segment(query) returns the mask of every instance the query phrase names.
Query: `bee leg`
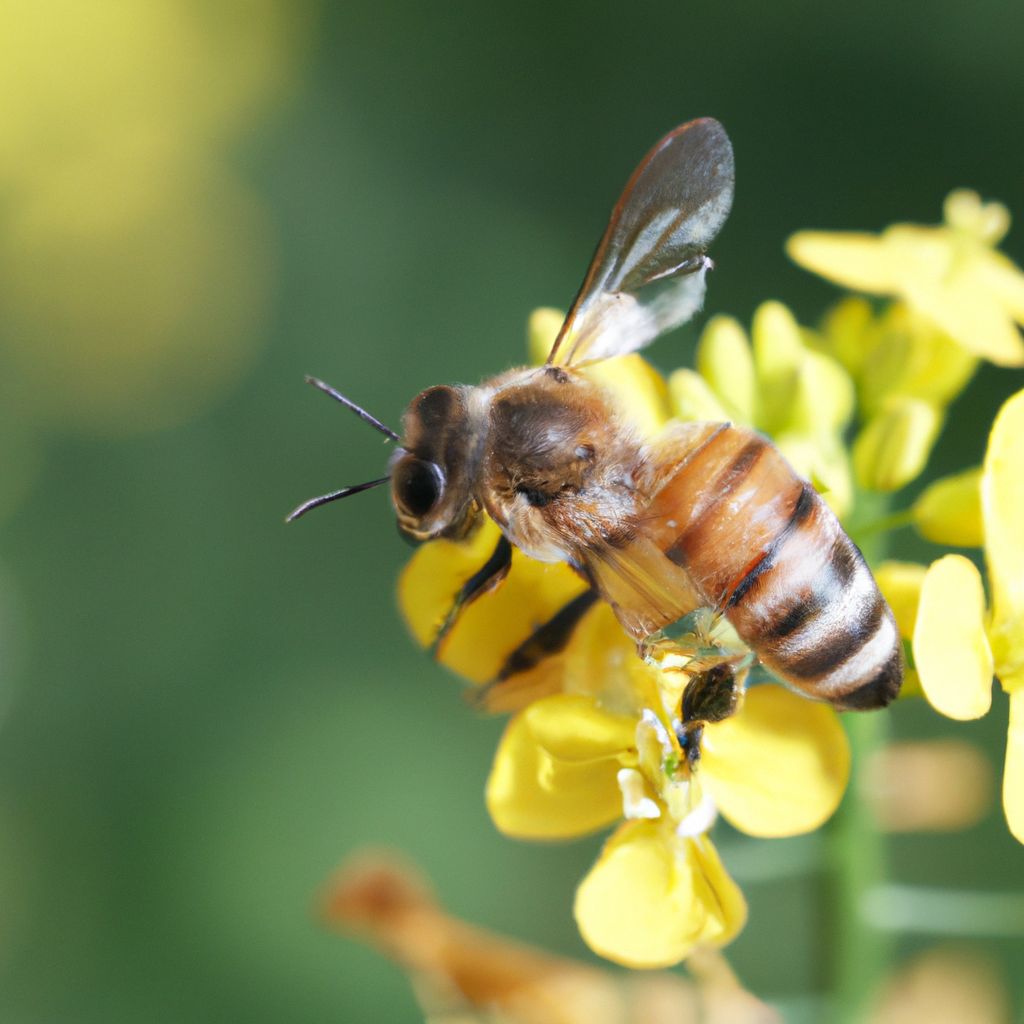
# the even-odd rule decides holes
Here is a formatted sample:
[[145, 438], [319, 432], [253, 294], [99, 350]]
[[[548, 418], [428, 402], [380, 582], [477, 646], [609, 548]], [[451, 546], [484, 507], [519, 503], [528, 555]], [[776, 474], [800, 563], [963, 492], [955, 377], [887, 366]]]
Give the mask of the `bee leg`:
[[681, 750], [685, 756], [688, 767], [692, 769], [700, 759], [701, 751], [701, 741], [705, 724], [699, 722], [687, 723], [678, 720], [675, 724], [676, 737]]
[[484, 565], [464, 583], [458, 592], [454, 595], [452, 604], [431, 645], [431, 650], [436, 658], [441, 646], [465, 607], [475, 600], [499, 586], [507, 576], [511, 568], [512, 546], [505, 537], [501, 536], [492, 554]]
[[668, 637], [659, 633], [643, 638], [637, 642], [637, 652], [641, 659], [651, 666], [662, 670], [681, 669], [683, 665], [673, 664], [672, 659], [684, 659], [688, 661], [696, 658], [703, 647], [697, 638], [691, 637], [689, 642], [680, 639]]
[[732, 664], [728, 661], [722, 661], [705, 670], [692, 675], [683, 693], [681, 704], [681, 721], [685, 724], [693, 722], [717, 722], [729, 717], [736, 711], [742, 690], [738, 685]]
[[[737, 676], [737, 659], [733, 657], [724, 657], [705, 668], [688, 672], [690, 677], [681, 697], [679, 716], [674, 724], [676, 738], [689, 768], [693, 770], [701, 755], [701, 742], [706, 724], [722, 721], [736, 712], [743, 692], [743, 675]], [[741, 658], [738, 664], [740, 673], [745, 667]]]
[[672, 656], [693, 659], [707, 647], [707, 609], [697, 608], [671, 624], [637, 641], [637, 650], [641, 658], [654, 667], [664, 668], [664, 662]]

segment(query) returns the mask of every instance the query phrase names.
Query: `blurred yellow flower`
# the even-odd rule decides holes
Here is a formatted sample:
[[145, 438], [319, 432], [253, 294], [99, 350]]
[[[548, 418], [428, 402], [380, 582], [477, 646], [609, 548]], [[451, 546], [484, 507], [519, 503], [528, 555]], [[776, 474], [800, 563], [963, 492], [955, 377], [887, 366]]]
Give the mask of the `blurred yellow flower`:
[[1014, 263], [994, 249], [1009, 228], [1010, 216], [1000, 203], [983, 203], [975, 192], [958, 189], [946, 198], [943, 225], [931, 227], [897, 223], [876, 236], [867, 233], [802, 231], [790, 237], [786, 251], [796, 263], [843, 286], [871, 294], [898, 297], [969, 352], [1003, 366], [1024, 366], [1024, 343], [1017, 325], [1024, 324], [1024, 275]]
[[865, 489], [888, 493], [907, 485], [923, 471], [942, 427], [949, 404], [968, 383], [979, 361], [904, 302], [894, 302], [876, 316], [867, 301], [850, 297], [838, 303], [826, 317], [819, 332], [807, 332], [808, 345], [831, 356], [848, 370], [855, 383], [860, 424], [853, 446], [853, 464], [858, 483]]
[[875, 578], [894, 615], [901, 637], [907, 640], [911, 640], [918, 610], [921, 586], [926, 572], [926, 567], [916, 563], [888, 560], [881, 563], [874, 571]]
[[915, 501], [911, 509], [913, 523], [922, 536], [934, 543], [952, 546], [979, 547], [984, 543], [980, 490], [982, 471], [979, 467], [938, 479], [928, 486]]
[[[924, 401], [943, 411], [962, 390], [976, 371], [978, 359], [903, 302], [892, 302], [875, 317], [866, 301], [852, 298], [840, 302], [825, 320], [823, 338], [828, 352], [834, 345], [836, 357], [841, 359], [840, 351], [852, 352], [856, 346], [859, 365], [850, 371], [857, 383], [858, 397], [865, 419], [882, 411], [895, 398], [912, 398]], [[867, 309], [866, 320], [859, 313], [851, 317], [851, 308]], [[854, 329], [858, 320], [860, 329]]]
[[1005, 402], [992, 427], [981, 476], [981, 504], [986, 562], [991, 596], [987, 614], [982, 578], [972, 563], [960, 555], [948, 555], [931, 564], [923, 580], [913, 643], [914, 656], [924, 692], [936, 709], [950, 717], [966, 719], [982, 716], [990, 708], [993, 671], [1010, 697], [1009, 726], [1003, 788], [1004, 807], [1011, 832], [1024, 843], [1024, 528], [1024, 465], [1020, 455], [1024, 439], [1024, 390]]
[[161, 428], [196, 415], [237, 378], [257, 352], [272, 276], [270, 227], [263, 205], [231, 164], [230, 146], [294, 87], [297, 59], [308, 19], [307, 5], [258, 0], [233, 17], [197, 0], [91, 0], [13, 4], [0, 34], [0, 94], [5, 98], [0, 136], [0, 400], [27, 423], [72, 425], [111, 434]]
[[886, 492], [897, 490], [916, 478], [923, 470], [938, 434], [941, 423], [938, 412], [932, 405], [914, 398], [900, 397], [894, 399], [884, 411], [872, 418], [858, 434], [853, 447], [853, 463], [858, 483], [871, 490]]

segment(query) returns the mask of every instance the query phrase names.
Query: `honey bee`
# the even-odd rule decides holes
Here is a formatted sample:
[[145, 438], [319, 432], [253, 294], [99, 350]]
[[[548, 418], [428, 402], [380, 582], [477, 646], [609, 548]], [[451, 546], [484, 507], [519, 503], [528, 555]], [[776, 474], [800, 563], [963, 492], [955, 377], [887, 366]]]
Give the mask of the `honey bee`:
[[[727, 621], [763, 666], [796, 690], [843, 710], [880, 708], [896, 697], [903, 675], [902, 647], [893, 617], [860, 553], [811, 484], [799, 476], [770, 442], [752, 430], [719, 422], [674, 422], [654, 441], [643, 439], [617, 411], [610, 396], [580, 370], [584, 365], [637, 350], [692, 316], [702, 304], [710, 262], [706, 250], [728, 215], [733, 197], [734, 165], [731, 143], [720, 123], [707, 117], [681, 125], [661, 139], [633, 171], [545, 365], [508, 371], [475, 387], [442, 385], [425, 389], [407, 406], [401, 437], [323, 383], [312, 381], [397, 442], [386, 477], [307, 501], [290, 516], [378, 484], [389, 483], [399, 528], [411, 540], [464, 537], [486, 515], [503, 533], [493, 555], [457, 595], [450, 620], [470, 601], [499, 583], [508, 572], [513, 546], [540, 562], [567, 562], [591, 588], [514, 654], [528, 661], [556, 648], [596, 597], [606, 601], [642, 650], [702, 608]], [[733, 669], [724, 662], [693, 674], [680, 713], [695, 724], [731, 713]]]

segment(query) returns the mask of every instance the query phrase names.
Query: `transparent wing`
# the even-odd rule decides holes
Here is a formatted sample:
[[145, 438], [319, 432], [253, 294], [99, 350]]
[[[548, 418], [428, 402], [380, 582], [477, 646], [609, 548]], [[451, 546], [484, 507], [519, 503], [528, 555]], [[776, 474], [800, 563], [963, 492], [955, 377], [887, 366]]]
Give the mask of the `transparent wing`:
[[678, 127], [658, 142], [635, 170], [615, 208], [581, 288], [552, 348], [548, 363], [582, 364], [641, 349], [662, 333], [687, 321], [700, 307], [704, 297], [706, 272], [710, 265], [705, 251], [727, 217], [733, 197], [734, 169], [732, 147], [724, 128], [715, 119], [701, 118]]
[[705, 604], [685, 569], [675, 564], [648, 538], [640, 534], [623, 549], [602, 545], [592, 547], [585, 553], [584, 566], [598, 592], [609, 603], [623, 627], [637, 640], [641, 640], [690, 613]]

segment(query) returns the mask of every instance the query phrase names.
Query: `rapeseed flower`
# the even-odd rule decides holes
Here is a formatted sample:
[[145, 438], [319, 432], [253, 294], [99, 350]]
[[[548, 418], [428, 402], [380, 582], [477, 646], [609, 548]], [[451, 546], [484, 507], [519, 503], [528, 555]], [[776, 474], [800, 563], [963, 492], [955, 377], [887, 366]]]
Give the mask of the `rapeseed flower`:
[[845, 287], [869, 294], [898, 298], [968, 352], [1002, 366], [1024, 366], [1024, 343], [1017, 325], [1024, 325], [1024, 272], [995, 248], [1010, 228], [1010, 215], [1005, 206], [996, 202], [983, 203], [977, 193], [965, 189], [951, 192], [944, 203], [944, 224], [936, 226], [894, 224], [877, 236], [865, 233], [804, 231], [790, 237], [786, 251], [796, 263]]
[[826, 317], [819, 332], [809, 335], [809, 344], [839, 360], [852, 378], [856, 391], [859, 427], [852, 445], [853, 466], [858, 485], [866, 491], [893, 492], [913, 481], [924, 469], [943, 426], [948, 407], [969, 383], [979, 360], [906, 304], [896, 301], [877, 314], [865, 300], [852, 298], [839, 302]]
[[962, 555], [949, 554], [933, 562], [922, 579], [912, 649], [925, 696], [939, 712], [956, 719], [973, 719], [983, 715], [990, 709], [993, 673], [1009, 696], [1010, 708], [1003, 790], [1003, 803], [1010, 830], [1024, 843], [1024, 529], [1024, 480], [1020, 454], [1024, 439], [1024, 390], [1004, 403], [992, 427], [980, 480], [981, 513], [990, 597], [987, 609], [983, 579], [974, 564]]
[[723, 865], [707, 833], [719, 813], [736, 827], [756, 837], [794, 835], [817, 828], [835, 811], [850, 773], [846, 737], [833, 710], [824, 705], [808, 702], [775, 685], [752, 687], [739, 714], [704, 727], [700, 761], [689, 762], [663, 712], [647, 705], [631, 715], [608, 711], [594, 698], [573, 694], [557, 694], [534, 703], [512, 719], [500, 744], [487, 786], [487, 804], [496, 826], [508, 835], [530, 839], [573, 838], [622, 820], [577, 891], [575, 913], [582, 936], [596, 952], [625, 965], [645, 968], [675, 964], [700, 944], [724, 945], [738, 933], [746, 918], [745, 900]]

